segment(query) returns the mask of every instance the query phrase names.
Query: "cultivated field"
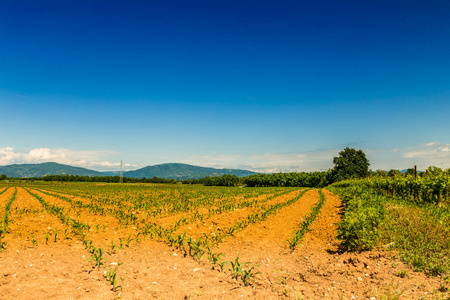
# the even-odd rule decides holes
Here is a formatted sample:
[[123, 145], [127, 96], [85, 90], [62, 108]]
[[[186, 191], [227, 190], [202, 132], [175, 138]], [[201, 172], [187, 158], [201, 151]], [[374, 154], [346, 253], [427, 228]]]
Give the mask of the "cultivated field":
[[422, 272], [414, 272], [398, 259], [396, 251], [367, 251], [360, 253], [339, 251], [340, 243], [337, 239], [337, 225], [341, 220], [343, 207], [339, 197], [327, 190], [299, 188], [236, 188], [146, 184], [136, 185], [70, 183], [21, 183], [20, 185], [4, 184], [0, 189], [1, 246], [0, 259], [0, 299], [56, 298], [67, 299], [150, 299], [242, 299], [400, 299], [447, 299], [442, 290], [442, 277], [428, 277]]

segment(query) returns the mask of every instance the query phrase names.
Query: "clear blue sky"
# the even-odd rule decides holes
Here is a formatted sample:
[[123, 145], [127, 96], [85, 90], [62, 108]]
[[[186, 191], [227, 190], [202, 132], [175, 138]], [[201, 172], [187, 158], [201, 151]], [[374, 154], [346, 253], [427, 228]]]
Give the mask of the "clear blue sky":
[[325, 170], [332, 167], [332, 157], [347, 146], [365, 151], [373, 169], [407, 168], [416, 164], [422, 169], [432, 165], [450, 168], [450, 1], [444, 1], [159, 1], [38, 1], [0, 0], [0, 165], [52, 161], [102, 170], [117, 169], [121, 158], [128, 169], [168, 162], [181, 162], [203, 166], [245, 168], [260, 171], [304, 171]]

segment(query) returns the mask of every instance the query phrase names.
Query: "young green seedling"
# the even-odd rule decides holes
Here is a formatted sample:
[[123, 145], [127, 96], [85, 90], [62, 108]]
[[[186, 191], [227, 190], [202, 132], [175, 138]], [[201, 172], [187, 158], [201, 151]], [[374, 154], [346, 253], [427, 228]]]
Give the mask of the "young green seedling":
[[36, 245], [37, 247], [38, 242], [37, 241], [34, 237], [33, 234], [29, 234], [31, 235], [31, 241], [33, 245], [33, 249]]

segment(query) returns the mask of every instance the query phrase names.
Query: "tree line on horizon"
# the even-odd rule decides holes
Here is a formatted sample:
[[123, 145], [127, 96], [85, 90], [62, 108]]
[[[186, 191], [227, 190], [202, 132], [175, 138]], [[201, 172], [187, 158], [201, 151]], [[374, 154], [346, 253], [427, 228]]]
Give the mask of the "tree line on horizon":
[[[365, 154], [362, 150], [357, 150], [347, 147], [336, 156], [333, 160], [334, 167], [327, 171], [260, 174], [251, 175], [243, 177], [227, 174], [216, 177], [207, 176], [203, 178], [182, 180], [181, 183], [186, 184], [202, 184], [206, 186], [232, 186], [245, 185], [249, 187], [269, 187], [273, 186], [286, 187], [312, 187], [321, 188], [336, 182], [348, 179], [364, 178], [371, 176], [387, 176], [391, 177], [403, 175], [410, 175], [423, 176], [429, 172], [434, 174], [435, 173], [443, 172], [450, 173], [450, 169], [445, 170], [435, 167], [430, 167], [424, 172], [414, 173], [416, 172], [414, 168], [407, 169], [406, 174], [398, 170], [393, 170], [388, 171], [380, 170], [373, 171], [369, 169], [370, 164]], [[38, 180], [68, 182], [95, 182], [120, 183], [120, 176], [91, 176], [69, 175], [48, 175], [41, 178], [22, 178], [19, 180]], [[155, 183], [174, 184], [180, 182], [175, 179], [160, 178], [155, 176], [152, 178], [144, 178], [123, 177], [123, 183]], [[5, 174], [1, 174], [0, 180], [10, 179]]]
[[[252, 175], [240, 178], [230, 175], [210, 178], [205, 178], [191, 181], [191, 183], [201, 183], [205, 185], [224, 186], [234, 186], [243, 184], [249, 187], [269, 187], [273, 186], [286, 187], [311, 187], [322, 188], [334, 182], [350, 178], [360, 178], [369, 175], [369, 162], [365, 154], [362, 150], [357, 150], [346, 147], [343, 151], [339, 152], [339, 156], [333, 158], [334, 168], [328, 171], [279, 173], [265, 174], [260, 174]], [[183, 183], [189, 183], [188, 180]]]
[[369, 169], [370, 164], [365, 154], [362, 150], [356, 150], [348, 147], [339, 153], [339, 155], [333, 158], [334, 167], [327, 171], [305, 172], [276, 173], [268, 174], [257, 174], [239, 178], [233, 175], [226, 175], [218, 177], [207, 177], [199, 179], [189, 180], [184, 180], [183, 183], [190, 184], [201, 184], [209, 186], [230, 186], [245, 185], [249, 187], [271, 187], [275, 186], [284, 187], [309, 187], [322, 188], [336, 182], [348, 179], [356, 179], [376, 176], [377, 177], [385, 177], [408, 176], [414, 175], [417, 176], [427, 176], [427, 174], [435, 175], [443, 173], [450, 174], [450, 169], [444, 170], [435, 166], [431, 166], [423, 172], [416, 172], [415, 168], [410, 168], [404, 173], [399, 170], [392, 169], [388, 171], [382, 170], [373, 171]]
[[[9, 179], [30, 181], [39, 180], [47, 181], [70, 182], [92, 182], [115, 183], [120, 183], [120, 176], [94, 176], [72, 175], [47, 175], [43, 177], [21, 178], [9, 178], [4, 174], [0, 175], [0, 180], [4, 180]], [[160, 178], [155, 176], [152, 178], [147, 178], [143, 177], [142, 179], [130, 177], [123, 177], [123, 183], [156, 183], [173, 184], [177, 183], [177, 179], [172, 179]]]

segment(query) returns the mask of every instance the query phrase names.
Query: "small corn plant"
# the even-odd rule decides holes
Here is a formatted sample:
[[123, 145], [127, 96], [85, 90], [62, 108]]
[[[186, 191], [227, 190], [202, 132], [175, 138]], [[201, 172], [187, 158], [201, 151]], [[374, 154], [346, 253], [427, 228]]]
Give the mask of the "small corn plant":
[[257, 273], [251, 272], [254, 270], [255, 266], [252, 266], [250, 269], [246, 270], [242, 270], [241, 277], [241, 279], [245, 286], [248, 286], [250, 284], [250, 280], [252, 277], [253, 276], [260, 273], [261, 272], [255, 272]]
[[31, 235], [31, 241], [33, 245], [33, 249], [36, 245], [37, 247], [38, 241], [34, 238], [33, 234], [29, 234]]
[[103, 256], [103, 249], [101, 248], [96, 249], [93, 246], [94, 250], [91, 257], [90, 261], [94, 260], [97, 267], [98, 267], [99, 270], [101, 266], [105, 264], [102, 262]]
[[[107, 267], [106, 279], [110, 282], [113, 287], [112, 289], [114, 292], [118, 290], [119, 288], [122, 289], [123, 283], [123, 279], [118, 277], [117, 274], [117, 267], [116, 267], [113, 269], [109, 267]], [[121, 280], [122, 284], [120, 285], [118, 285], [119, 278]]]

